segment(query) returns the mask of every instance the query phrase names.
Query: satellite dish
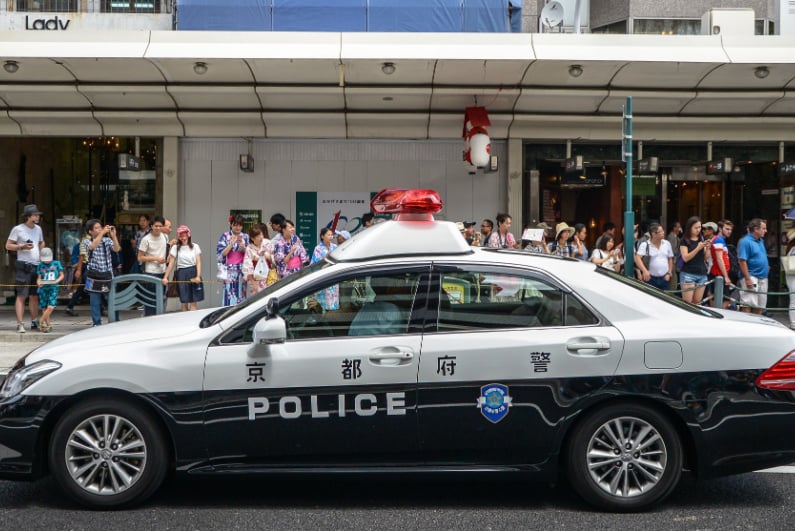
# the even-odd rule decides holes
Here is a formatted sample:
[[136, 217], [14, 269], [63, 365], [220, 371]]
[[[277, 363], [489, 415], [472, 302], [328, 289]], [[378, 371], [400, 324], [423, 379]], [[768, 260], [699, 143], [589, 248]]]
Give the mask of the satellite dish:
[[540, 17], [543, 25], [551, 28], [560, 25], [564, 19], [564, 6], [559, 2], [553, 0], [545, 5], [545, 6], [542, 10]]

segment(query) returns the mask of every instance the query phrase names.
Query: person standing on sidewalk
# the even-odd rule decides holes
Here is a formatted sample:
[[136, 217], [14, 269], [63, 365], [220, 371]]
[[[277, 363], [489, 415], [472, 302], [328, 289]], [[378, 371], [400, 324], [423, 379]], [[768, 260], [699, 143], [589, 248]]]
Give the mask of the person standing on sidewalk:
[[[112, 253], [121, 250], [115, 227], [109, 225], [104, 227], [98, 219], [91, 219], [86, 223], [86, 228], [92, 239], [87, 248], [89, 258], [86, 270], [86, 279], [92, 279], [92, 287], [86, 286], [86, 290], [89, 294], [93, 326], [101, 326], [101, 311], [102, 301], [108, 292], [107, 285], [109, 285], [113, 275]], [[115, 319], [118, 320], [118, 312]], [[105, 286], [104, 290], [101, 285]]]
[[25, 333], [25, 328], [23, 323], [25, 299], [29, 297], [29, 309], [32, 321], [30, 329], [38, 329], [38, 295], [36, 279], [37, 277], [36, 270], [40, 261], [40, 251], [45, 245], [42, 231], [38, 224], [42, 213], [35, 204], [25, 205], [22, 214], [22, 223], [14, 227], [11, 231], [5, 246], [6, 250], [16, 252], [15, 271], [15, 283], [16, 293], [15, 310], [17, 322], [17, 333]]
[[42, 312], [41, 320], [39, 326], [40, 331], [46, 333], [50, 332], [52, 328], [50, 318], [54, 310], [57, 303], [57, 297], [60, 283], [64, 278], [64, 270], [60, 261], [54, 260], [52, 249], [46, 247], [41, 250], [41, 261], [37, 268], [37, 284], [39, 295], [39, 308]]
[[[143, 264], [143, 273], [163, 280], [166, 269], [166, 265], [168, 240], [166, 235], [162, 231], [166, 220], [160, 216], [156, 216], [152, 219], [151, 232], [141, 239], [138, 250], [138, 261]], [[148, 316], [156, 314], [156, 306], [152, 305], [145, 305], [144, 310], [144, 315]]]
[[76, 316], [78, 315], [74, 308], [84, 297], [86, 293], [84, 289], [84, 281], [85, 273], [88, 262], [88, 247], [93, 238], [90, 233], [86, 233], [80, 241], [75, 247], [79, 256], [75, 265], [74, 278], [74, 283], [76, 286], [68, 303], [67, 304], [66, 313], [71, 316]]

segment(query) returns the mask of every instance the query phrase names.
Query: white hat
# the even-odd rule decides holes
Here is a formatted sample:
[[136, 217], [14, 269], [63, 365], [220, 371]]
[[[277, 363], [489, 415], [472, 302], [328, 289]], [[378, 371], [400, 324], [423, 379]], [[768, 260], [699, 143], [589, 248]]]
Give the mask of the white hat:
[[565, 222], [562, 222], [557, 224], [555, 228], [556, 234], [556, 239], [560, 239], [561, 232], [565, 231], [569, 232], [569, 238], [575, 231], [575, 229], [571, 227]]
[[335, 230], [335, 234], [339, 236], [341, 236], [347, 240], [351, 238], [351, 236], [350, 232], [344, 230], [340, 231], [339, 230]]
[[40, 256], [40, 260], [43, 262], [48, 263], [53, 261], [53, 253], [51, 248], [47, 247], [46, 247], [41, 250]]

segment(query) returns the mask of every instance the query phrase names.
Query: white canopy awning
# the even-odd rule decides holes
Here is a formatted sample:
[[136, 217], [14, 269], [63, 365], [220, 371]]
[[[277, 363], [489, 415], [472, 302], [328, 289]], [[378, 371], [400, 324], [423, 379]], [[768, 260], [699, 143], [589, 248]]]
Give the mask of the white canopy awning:
[[[126, 135], [212, 137], [445, 139], [461, 137], [465, 106], [486, 106], [491, 119], [490, 136], [497, 138], [617, 140], [620, 136], [621, 110], [627, 96], [633, 96], [636, 140], [683, 141], [795, 141], [795, 38], [776, 36], [753, 37], [556, 34], [182, 32], [40, 32], [0, 31], [0, 63], [15, 62], [18, 67], [0, 68], [0, 136], [41, 136]], [[385, 74], [384, 63], [393, 63], [395, 72]]]

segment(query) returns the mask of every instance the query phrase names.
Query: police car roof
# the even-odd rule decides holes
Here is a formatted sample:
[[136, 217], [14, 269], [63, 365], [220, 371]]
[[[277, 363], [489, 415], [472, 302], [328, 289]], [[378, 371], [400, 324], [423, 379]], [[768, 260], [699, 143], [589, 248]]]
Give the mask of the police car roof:
[[331, 259], [338, 262], [351, 262], [399, 256], [426, 256], [430, 255], [441, 256], [473, 254], [473, 251], [453, 222], [424, 219], [420, 216], [411, 220], [412, 216], [401, 215], [399, 220], [394, 220], [378, 223], [367, 229], [360, 231], [328, 255]]

